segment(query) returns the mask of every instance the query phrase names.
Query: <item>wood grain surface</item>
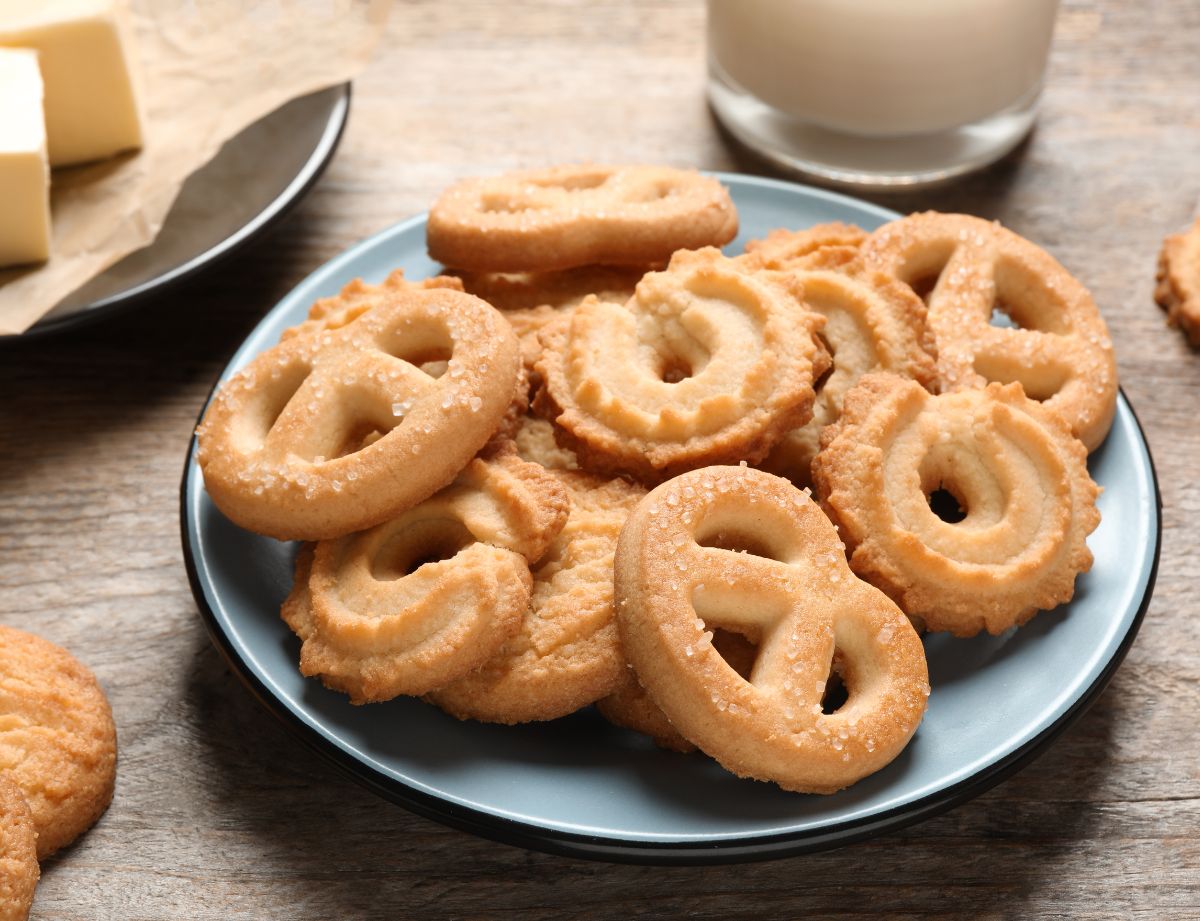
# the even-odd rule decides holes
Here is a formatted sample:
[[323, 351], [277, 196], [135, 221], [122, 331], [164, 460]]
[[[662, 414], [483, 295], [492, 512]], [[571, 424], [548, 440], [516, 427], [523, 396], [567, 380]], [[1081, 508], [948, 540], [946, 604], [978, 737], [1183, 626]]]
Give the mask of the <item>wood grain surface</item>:
[[1123, 385], [1148, 434], [1161, 481], [1166, 528], [1157, 590], [1140, 635], [1109, 689], [1085, 717], [1027, 769], [974, 801], [908, 830], [825, 854], [726, 868], [636, 868], [552, 857], [470, 837], [391, 806], [344, 778], [288, 734], [248, 693], [209, 644], [187, 585], [179, 541], [177, 487], [194, 419], [222, 365], [264, 312], [311, 270], [364, 236], [424, 209], [441, 188], [460, 176], [563, 161], [646, 161], [763, 173], [762, 165], [734, 149], [714, 125], [704, 101], [704, 11], [700, 0], [472, 0], [399, 3], [376, 61], [355, 86], [350, 124], [337, 159], [311, 195], [268, 240], [141, 310], [68, 334], [0, 347], [0, 622], [35, 631], [69, 648], [94, 669], [111, 697], [120, 731], [121, 759], [115, 803], [93, 832], [46, 864], [32, 917], [40, 919], [726, 918], [1200, 918], [1200, 550], [1200, 362], [1150, 300], [1160, 238], [1189, 221], [1200, 193], [1200, 6], [1192, 0], [1066, 2], [1040, 117], [1032, 139], [1001, 165], [943, 190], [876, 200], [899, 209], [963, 210], [999, 220], [1046, 246], [1092, 288], [1114, 333]]

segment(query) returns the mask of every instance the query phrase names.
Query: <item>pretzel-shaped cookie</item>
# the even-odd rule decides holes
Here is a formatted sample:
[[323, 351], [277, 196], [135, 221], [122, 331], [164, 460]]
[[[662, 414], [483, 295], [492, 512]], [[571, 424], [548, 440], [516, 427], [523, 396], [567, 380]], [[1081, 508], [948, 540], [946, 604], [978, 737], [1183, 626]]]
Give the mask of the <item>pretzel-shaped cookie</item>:
[[366, 531], [304, 548], [298, 560], [295, 585], [280, 613], [302, 642], [300, 668], [305, 676], [319, 676], [327, 687], [347, 693], [354, 704], [385, 700], [401, 695], [421, 695], [461, 678], [491, 658], [518, 629], [529, 605], [531, 584], [530, 563], [541, 557], [566, 520], [569, 500], [558, 482], [539, 466], [521, 461], [512, 453], [502, 453], [492, 460], [474, 460], [452, 485], [393, 520]]
[[[1019, 386], [992, 384], [983, 389], [932, 396], [915, 382], [887, 374], [866, 375], [846, 397], [842, 419], [826, 430], [813, 471], [818, 494], [851, 550], [851, 569], [892, 596], [905, 612], [931, 630], [947, 630], [964, 637], [985, 629], [993, 635], [1072, 598], [1076, 574], [1089, 570], [1093, 559], [1084, 542], [1100, 521], [1095, 502], [1099, 489], [1088, 475], [1086, 450], [1056, 414], [1024, 396]], [[931, 497], [940, 490], [950, 493], [959, 510], [934, 511]]]
[[[242, 527], [277, 538], [309, 540], [334, 537], [380, 523], [433, 494], [454, 477], [495, 432], [516, 394], [520, 368], [519, 344], [508, 323], [496, 310], [477, 298], [449, 289], [413, 290], [405, 288], [384, 293], [373, 308], [339, 329], [293, 337], [262, 353], [221, 387], [199, 426], [197, 456], [209, 495], [221, 511]], [[447, 369], [437, 378], [425, 369], [443, 360]]]
[[[835, 530], [812, 500], [783, 479], [746, 467], [713, 467], [691, 471], [654, 489], [633, 511], [619, 539], [615, 565], [615, 584], [622, 644], [645, 689], [682, 735], [738, 775], [773, 781], [788, 790], [832, 793], [885, 766], [906, 746], [925, 710], [929, 688], [922, 644], [904, 615], [884, 594], [855, 578], [848, 568]], [[712, 645], [712, 631], [718, 627], [742, 634], [759, 647], [749, 678], [744, 680]], [[849, 697], [834, 713], [823, 712], [822, 701], [832, 673], [839, 674]]]
[[[1114, 353], [1108, 330], [1090, 293], [1046, 251], [997, 224], [966, 215], [927, 212], [898, 219], [876, 230], [861, 248], [864, 261], [928, 296], [928, 322], [935, 341], [942, 391], [983, 387], [987, 382], [1021, 383], [1026, 394], [1061, 414], [1090, 451], [1098, 446], [1108, 432], [1115, 412], [1118, 381]], [[1004, 328], [989, 324], [996, 308], [1021, 328]]]
[[828, 365], [828, 356], [816, 334], [824, 320], [803, 308], [793, 290], [789, 274], [747, 272], [712, 248], [675, 254], [667, 271], [645, 275], [627, 306], [588, 300], [541, 333], [545, 351], [535, 367], [544, 382], [534, 401], [536, 411], [557, 423], [559, 439], [577, 453], [582, 467], [596, 472], [630, 474], [650, 484], [703, 464], [760, 460], [786, 432], [809, 421], [814, 394], [813, 384]]
[[494, 177], [461, 181], [445, 191], [430, 210], [426, 238], [431, 257], [454, 268], [488, 272], [547, 271], [594, 264], [646, 266], [665, 263], [676, 250], [726, 244], [737, 234], [737, 216], [727, 190], [717, 180], [694, 171], [655, 166], [610, 166], [584, 165], [515, 172]]

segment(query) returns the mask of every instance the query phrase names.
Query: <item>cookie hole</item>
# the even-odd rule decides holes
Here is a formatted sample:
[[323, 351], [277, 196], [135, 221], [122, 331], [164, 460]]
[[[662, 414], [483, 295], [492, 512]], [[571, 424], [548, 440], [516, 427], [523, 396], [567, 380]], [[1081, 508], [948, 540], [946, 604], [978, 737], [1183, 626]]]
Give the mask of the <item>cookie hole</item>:
[[961, 522], [967, 517], [965, 506], [954, 493], [942, 486], [931, 492], [927, 498], [931, 510], [938, 518], [947, 523], [954, 524]]
[[1063, 315], [1053, 308], [1044, 310], [1024, 303], [1007, 301], [998, 297], [994, 302], [989, 322], [994, 327], [1044, 332], [1054, 334], [1064, 334], [1070, 331], [1070, 325], [1063, 320]]
[[817, 337], [828, 352], [830, 357], [830, 361], [828, 366], [816, 379], [813, 384], [814, 393], [820, 393], [834, 372], [836, 363], [834, 359], [836, 352], [834, 346], [828, 341], [824, 335], [818, 333]]
[[916, 253], [903, 265], [899, 267], [898, 276], [913, 292], [927, 304], [954, 252], [955, 246], [954, 241], [941, 241]]
[[729, 529], [720, 529], [698, 537], [697, 542], [699, 546], [747, 554], [773, 560], [778, 560], [771, 547], [755, 536]]
[[454, 339], [441, 320], [431, 317], [422, 317], [388, 332], [376, 344], [381, 351], [408, 364], [416, 366], [432, 377], [438, 377], [445, 372], [448, 362], [453, 355]]
[[997, 260], [994, 270], [994, 277], [996, 294], [991, 319], [992, 326], [1004, 326], [1053, 334], [1067, 334], [1073, 329], [1064, 296], [1050, 286], [1040, 272], [1020, 263], [1003, 253]]
[[[269, 386], [259, 390], [255, 397], [263, 401], [260, 418], [263, 426], [257, 436], [263, 440], [274, 427], [292, 399], [303, 385], [311, 372], [310, 366], [297, 364], [283, 370], [278, 381], [273, 381]], [[252, 414], [246, 413], [243, 417], [250, 418]]]
[[826, 715], [837, 713], [849, 701], [849, 693], [841, 672], [842, 667], [839, 661], [839, 653], [835, 652], [833, 667], [827, 680], [821, 703], [822, 712]]
[[546, 188], [555, 188], [570, 191], [582, 191], [597, 188], [604, 185], [609, 179], [612, 174], [604, 173], [585, 173], [558, 179], [533, 180], [533, 184]]
[[936, 287], [941, 275], [941, 267], [935, 272], [919, 276], [908, 283], [915, 295], [928, 305], [931, 294]]
[[668, 199], [677, 194], [678, 188], [675, 183], [667, 181], [661, 181], [630, 192], [627, 196], [627, 200], [639, 203], [651, 203]]
[[1033, 366], [1021, 364], [1010, 359], [981, 354], [975, 357], [974, 364], [975, 371], [989, 381], [1003, 384], [1020, 383], [1027, 397], [1043, 403], [1057, 395], [1069, 380], [1071, 375], [1070, 369], [1062, 366], [1044, 365]]
[[660, 380], [666, 383], [678, 383], [693, 376], [694, 370], [688, 360], [676, 355], [664, 359], [659, 371]]
[[514, 200], [510, 195], [495, 193], [485, 193], [480, 200], [479, 210], [484, 213], [514, 214], [531, 210], [531, 206], [527, 203]]
[[333, 459], [344, 457], [357, 453], [380, 439], [386, 433], [370, 423], [364, 422], [356, 425], [346, 432], [329, 457]]
[[744, 679], [749, 680], [758, 654], [758, 645], [749, 638], [738, 632], [717, 627], [710, 627], [713, 634], [713, 647], [729, 666]]
[[451, 559], [466, 547], [475, 542], [473, 536], [460, 522], [446, 519], [434, 519], [413, 523], [399, 534], [387, 541], [373, 560], [371, 570], [373, 577], [380, 581], [393, 581], [412, 574], [423, 566]]
[[991, 326], [999, 328], [1021, 329], [1023, 327], [1012, 318], [1007, 308], [997, 303], [993, 307], [989, 322]]
[[451, 349], [447, 346], [438, 345], [420, 349], [408, 354], [397, 356], [419, 368], [431, 377], [438, 378], [447, 370], [449, 360], [451, 356]]

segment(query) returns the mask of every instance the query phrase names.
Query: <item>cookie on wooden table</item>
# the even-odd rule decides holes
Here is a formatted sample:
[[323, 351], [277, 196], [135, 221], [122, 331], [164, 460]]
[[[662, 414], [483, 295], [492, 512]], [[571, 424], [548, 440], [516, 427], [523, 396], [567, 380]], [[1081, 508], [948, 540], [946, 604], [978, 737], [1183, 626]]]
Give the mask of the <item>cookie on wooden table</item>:
[[67, 651], [39, 637], [13, 628], [0, 627], [0, 774], [18, 785], [29, 807], [37, 834], [37, 857], [42, 860], [73, 841], [97, 821], [110, 804], [114, 790], [117, 754], [116, 731], [108, 701], [92, 673]]
[[19, 788], [0, 775], [0, 921], [24, 921], [27, 917], [40, 874], [36, 851], [37, 834], [29, 808]]

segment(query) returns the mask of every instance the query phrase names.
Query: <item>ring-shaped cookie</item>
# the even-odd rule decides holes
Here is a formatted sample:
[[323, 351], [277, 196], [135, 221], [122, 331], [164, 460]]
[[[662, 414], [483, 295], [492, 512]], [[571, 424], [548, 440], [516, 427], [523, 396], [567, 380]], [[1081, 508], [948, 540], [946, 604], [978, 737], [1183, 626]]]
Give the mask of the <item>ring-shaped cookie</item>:
[[[887, 765], [907, 745], [925, 710], [929, 687], [923, 648], [911, 624], [888, 597], [851, 574], [834, 528], [813, 501], [782, 478], [746, 467], [709, 467], [687, 473], [656, 488], [634, 510], [620, 536], [615, 563], [615, 586], [622, 645], [645, 690], [683, 736], [736, 774], [771, 781], [791, 791], [832, 793]], [[747, 680], [712, 645], [715, 628], [741, 634], [759, 647]], [[821, 706], [832, 674], [840, 675], [848, 699], [831, 713]]]
[[[914, 382], [886, 374], [867, 375], [847, 394], [841, 419], [827, 430], [813, 470], [817, 493], [851, 551], [850, 564], [857, 574], [887, 592], [905, 612], [929, 629], [968, 637], [982, 630], [995, 634], [1072, 598], [1076, 574], [1089, 570], [1093, 560], [1085, 539], [1100, 521], [1095, 502], [1099, 489], [1088, 475], [1086, 450], [1057, 415], [1024, 396], [1019, 385], [1002, 385], [933, 396]], [[934, 508], [939, 498], [947, 504], [940, 513]]]
[[799, 304], [787, 273], [749, 273], [714, 249], [677, 253], [666, 271], [645, 275], [626, 306], [588, 300], [542, 332], [545, 351], [536, 366], [543, 383], [533, 403], [537, 411], [557, 424], [556, 436], [576, 453], [583, 468], [601, 473], [628, 474], [650, 484], [704, 464], [760, 460], [786, 432], [808, 421], [814, 396], [813, 383], [828, 366], [828, 355], [816, 334], [824, 320]]
[[737, 234], [737, 215], [728, 191], [715, 179], [693, 171], [657, 166], [617, 166], [581, 165], [515, 172], [493, 177], [463, 180], [447, 189], [430, 209], [426, 237], [431, 257], [453, 268], [481, 272], [516, 272], [557, 270], [595, 264], [644, 266], [665, 263], [676, 250], [725, 245]]
[[[381, 523], [428, 497], [452, 480], [496, 431], [516, 394], [520, 371], [519, 344], [510, 326], [494, 308], [468, 294], [448, 289], [417, 290], [406, 287], [386, 292], [371, 309], [339, 329], [289, 338], [255, 358], [220, 388], [198, 429], [197, 457], [208, 493], [219, 509], [238, 525], [275, 538], [311, 540], [336, 537]], [[447, 363], [439, 377], [422, 368], [434, 361]]]
[[[874, 231], [860, 249], [864, 262], [909, 285], [928, 301], [928, 324], [935, 341], [941, 391], [983, 387], [987, 382], [1021, 383], [1027, 395], [1042, 402], [1061, 415], [1091, 451], [1101, 443], [1110, 428], [1115, 411], [1118, 382], [1116, 363], [1109, 331], [1090, 293], [1045, 250], [999, 225], [972, 216], [927, 212], [898, 219]], [[994, 310], [1006, 315], [1018, 328], [992, 325]]]
[[327, 687], [347, 693], [354, 704], [385, 700], [401, 695], [420, 695], [457, 680], [490, 659], [518, 629], [529, 603], [531, 585], [530, 564], [542, 556], [568, 517], [568, 498], [556, 480], [538, 465], [523, 462], [510, 452], [472, 462], [451, 485], [393, 520], [360, 533], [306, 547], [298, 558], [294, 589], [281, 609], [281, 616], [301, 640], [300, 671], [306, 676], [318, 676]]

